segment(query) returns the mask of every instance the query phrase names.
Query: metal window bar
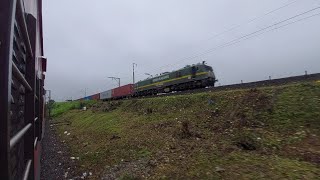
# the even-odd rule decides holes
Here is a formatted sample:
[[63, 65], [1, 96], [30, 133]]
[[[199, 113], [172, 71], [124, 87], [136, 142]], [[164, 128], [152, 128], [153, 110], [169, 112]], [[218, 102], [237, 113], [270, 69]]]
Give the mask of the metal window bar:
[[14, 98], [11, 94], [11, 103], [14, 104], [15, 103]]
[[24, 6], [22, 0], [18, 0], [17, 3], [18, 1], [17, 8], [18, 15], [19, 17], [17, 18], [21, 18], [21, 21], [23, 33], [26, 39], [26, 43], [28, 51], [28, 52], [32, 58], [33, 56], [33, 52], [30, 41], [27, 25], [26, 20], [24, 13]]
[[12, 64], [12, 69], [13, 73], [17, 78], [24, 86], [28, 91], [32, 91], [32, 88], [31, 87], [23, 75], [17, 67], [15, 63], [13, 61]]
[[34, 143], [34, 148], [35, 150], [37, 145], [38, 139], [38, 137], [36, 137]]
[[14, 136], [10, 139], [10, 149], [12, 149], [21, 139], [27, 132], [32, 126], [32, 124], [30, 123], [27, 125]]
[[26, 166], [23, 177], [23, 180], [28, 180], [28, 179], [30, 172], [32, 161], [33, 160], [28, 160]]

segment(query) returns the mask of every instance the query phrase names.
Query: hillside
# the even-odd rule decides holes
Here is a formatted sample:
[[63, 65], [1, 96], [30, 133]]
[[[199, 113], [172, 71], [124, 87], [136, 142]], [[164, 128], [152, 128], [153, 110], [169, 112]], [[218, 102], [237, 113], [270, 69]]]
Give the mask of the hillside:
[[[72, 155], [80, 158], [76, 161], [80, 173], [89, 171], [93, 173], [92, 179], [112, 179], [116, 178], [123, 179], [221, 179], [315, 179], [320, 177], [320, 82], [315, 82], [304, 83], [255, 89], [222, 91], [197, 94], [106, 102], [81, 102], [55, 103], [53, 111], [54, 117], [51, 123], [61, 141], [67, 144]], [[80, 110], [81, 106], [89, 107], [87, 111]]]

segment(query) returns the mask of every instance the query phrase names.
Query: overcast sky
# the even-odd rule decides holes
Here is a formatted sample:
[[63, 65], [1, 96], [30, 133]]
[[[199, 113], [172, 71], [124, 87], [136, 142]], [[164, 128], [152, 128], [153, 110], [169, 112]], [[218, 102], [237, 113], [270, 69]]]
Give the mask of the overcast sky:
[[[198, 63], [204, 60], [213, 67], [220, 85], [260, 80], [267, 79], [269, 75], [275, 78], [304, 74], [305, 69], [310, 73], [320, 73], [320, 15], [274, 30], [270, 30], [303, 18], [320, 13], [320, 8], [311, 12], [277, 25], [253, 35], [259, 35], [230, 46], [219, 48], [234, 40], [263, 28], [320, 6], [320, 0], [184, 0], [45, 0], [43, 5], [44, 39], [45, 54], [48, 59], [48, 69], [46, 77], [46, 89], [52, 90], [54, 100], [74, 99], [83, 96], [87, 87], [87, 94], [92, 94], [116, 87], [117, 83], [107, 78], [109, 76], [115, 76], [120, 77], [123, 85], [132, 82], [132, 62], [138, 64], [136, 71], [138, 81], [148, 77], [144, 73], [156, 74], [181, 68], [188, 64]], [[284, 7], [276, 11], [268, 13], [280, 7]]]

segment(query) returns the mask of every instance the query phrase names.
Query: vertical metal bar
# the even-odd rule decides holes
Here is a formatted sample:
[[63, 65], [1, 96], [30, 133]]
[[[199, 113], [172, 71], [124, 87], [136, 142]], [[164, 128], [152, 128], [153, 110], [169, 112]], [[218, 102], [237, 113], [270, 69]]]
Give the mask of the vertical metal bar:
[[32, 90], [31, 91], [26, 93], [25, 102], [26, 103], [25, 110], [25, 121], [26, 123], [30, 123], [32, 124], [32, 128], [25, 137], [25, 158], [27, 159], [31, 159], [31, 166], [30, 170], [28, 174], [29, 179], [34, 179], [34, 158], [34, 147], [35, 137], [38, 136], [36, 132], [37, 132], [36, 127], [37, 129], [37, 122], [35, 122], [35, 111], [36, 105], [35, 107], [36, 101], [35, 103], [36, 95], [36, 68], [35, 70], [36, 62], [36, 57], [31, 55], [36, 55], [36, 30], [37, 26], [35, 17], [31, 16], [33, 15], [28, 14], [26, 18], [26, 22], [28, 29], [27, 27], [28, 33], [27, 31], [30, 41], [30, 48], [32, 52], [27, 58], [26, 67], [26, 79], [32, 88]]
[[34, 56], [34, 53], [31, 46], [30, 42], [30, 38], [28, 32], [28, 28], [25, 16], [25, 12], [24, 12], [25, 10], [22, 0], [17, 0], [17, 12], [21, 12], [20, 16], [18, 16], [16, 17], [20, 20], [20, 24], [22, 28], [22, 34], [24, 34], [25, 43], [27, 47], [28, 53], [31, 55], [29, 56]]
[[[38, 98], [35, 105], [36, 117], [38, 117], [38, 119], [35, 125], [36, 133], [37, 137], [40, 137], [41, 136], [40, 131], [40, 109], [41, 111], [40, 106], [40, 91], [39, 89], [40, 81], [37, 76], [36, 74], [36, 90], [35, 88], [36, 95]], [[40, 141], [40, 138], [39, 139]]]
[[44, 120], [44, 96], [43, 98], [44, 92], [44, 82], [42, 75], [41, 76], [40, 82], [39, 85], [40, 83], [39, 98], [39, 103], [40, 107], [39, 114], [39, 140], [43, 139], [42, 138], [43, 133], [42, 129], [43, 129], [42, 125]]
[[0, 13], [0, 68], [0, 107], [1, 105], [0, 112], [0, 179], [11, 179], [10, 174], [10, 150], [9, 146], [10, 140], [10, 116], [11, 94], [11, 89], [12, 67], [13, 39], [14, 25], [16, 6], [16, 0], [1, 0]]

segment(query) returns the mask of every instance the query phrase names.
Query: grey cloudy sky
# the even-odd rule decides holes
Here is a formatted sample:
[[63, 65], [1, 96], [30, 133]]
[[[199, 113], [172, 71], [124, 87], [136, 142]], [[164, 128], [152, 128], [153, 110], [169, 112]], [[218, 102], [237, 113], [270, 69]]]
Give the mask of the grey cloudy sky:
[[[115, 87], [117, 83], [106, 78], [110, 76], [119, 76], [124, 84], [132, 82], [132, 62], [137, 63], [137, 79], [141, 80], [147, 77], [144, 73], [155, 74], [180, 68], [188, 64], [197, 63], [204, 60], [213, 67], [220, 85], [240, 82], [241, 80], [248, 81], [267, 79], [270, 74], [274, 78], [303, 74], [305, 70], [311, 73], [320, 73], [320, 15], [261, 35], [221, 49], [217, 49], [212, 52], [191, 58], [187, 58], [217, 47], [250, 33], [301, 13], [320, 6], [320, 0], [176, 0], [48, 0], [43, 2], [44, 36], [45, 53], [48, 59], [48, 69], [46, 83], [46, 88], [52, 90], [53, 96], [56, 100], [62, 100], [73, 97], [74, 99], [83, 96], [86, 87], [89, 95]], [[273, 27], [277, 27], [311, 15], [320, 13], [320, 8], [309, 13]], [[293, 3], [264, 17], [263, 15], [293, 1]], [[216, 37], [216, 35], [238, 25], [242, 26]], [[258, 17], [258, 19], [247, 24], [247, 22]]]

